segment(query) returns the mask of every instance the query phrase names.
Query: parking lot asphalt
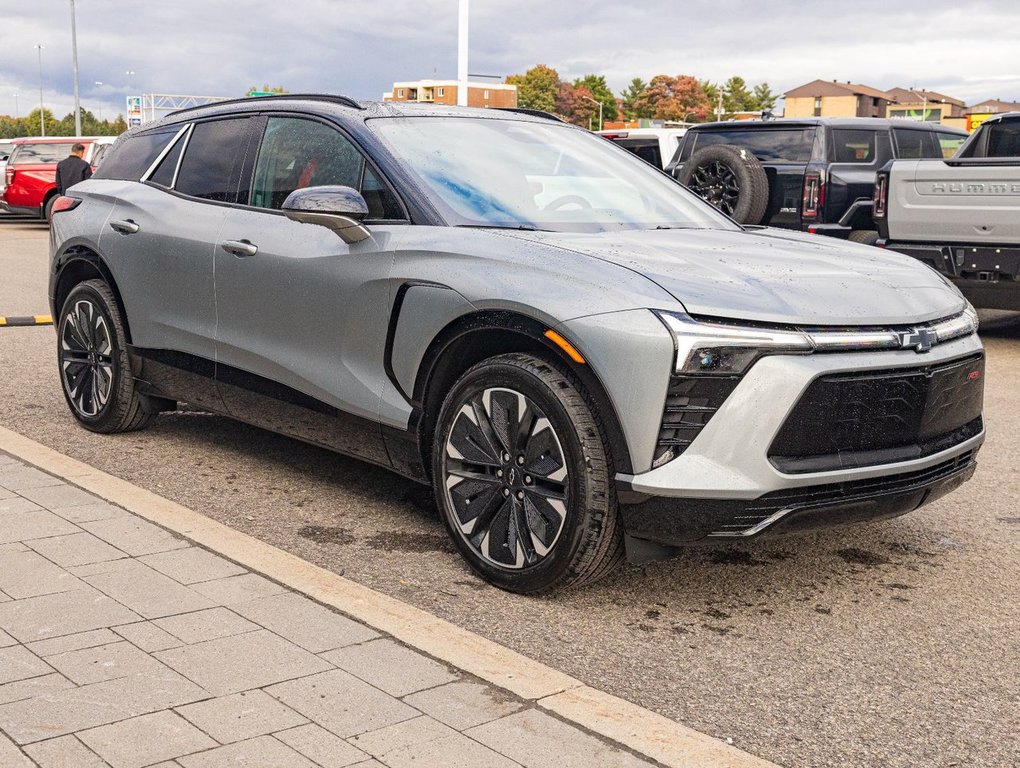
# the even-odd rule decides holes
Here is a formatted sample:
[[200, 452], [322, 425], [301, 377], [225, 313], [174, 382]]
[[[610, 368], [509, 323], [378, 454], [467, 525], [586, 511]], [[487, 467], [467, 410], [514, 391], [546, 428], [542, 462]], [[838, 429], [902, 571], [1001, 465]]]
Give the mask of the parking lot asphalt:
[[[428, 490], [374, 467], [206, 413], [167, 414], [144, 432], [104, 438], [75, 426], [57, 384], [53, 328], [0, 328], [0, 424], [308, 560], [458, 624], [597, 687], [785, 766], [1017, 766], [1020, 760], [1020, 524], [1020, 414], [1014, 404], [1020, 371], [1020, 319], [1001, 314], [983, 316], [987, 349], [986, 416], [988, 435], [974, 480], [952, 495], [899, 519], [793, 538], [696, 548], [669, 562], [622, 569], [595, 587], [544, 598], [521, 598], [484, 585], [467, 570], [446, 539]], [[0, 220], [0, 315], [46, 314], [47, 231], [43, 225]]]

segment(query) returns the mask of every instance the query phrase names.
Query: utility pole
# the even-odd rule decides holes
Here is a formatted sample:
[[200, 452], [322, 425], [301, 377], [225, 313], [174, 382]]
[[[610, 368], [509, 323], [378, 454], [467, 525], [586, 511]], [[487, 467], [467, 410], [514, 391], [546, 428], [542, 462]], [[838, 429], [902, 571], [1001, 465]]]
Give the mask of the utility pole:
[[71, 14], [72, 46], [73, 76], [74, 107], [75, 127], [75, 136], [82, 136], [81, 113], [79, 87], [79, 79], [77, 49], [76, 28], [75, 0], [70, 0]]
[[43, 48], [42, 44], [37, 44], [36, 47], [38, 53], [40, 87], [39, 91], [40, 99], [40, 136], [45, 137], [44, 113], [43, 90], [42, 55]]
[[468, 106], [468, 68], [469, 0], [459, 0], [458, 43], [458, 106]]

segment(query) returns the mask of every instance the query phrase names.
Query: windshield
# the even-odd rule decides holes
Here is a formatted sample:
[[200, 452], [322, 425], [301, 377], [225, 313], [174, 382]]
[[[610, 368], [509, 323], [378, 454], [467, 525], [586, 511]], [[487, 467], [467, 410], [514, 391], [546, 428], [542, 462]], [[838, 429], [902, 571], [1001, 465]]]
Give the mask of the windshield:
[[426, 118], [381, 118], [371, 123], [405, 165], [423, 182], [425, 192], [450, 224], [461, 226], [505, 227], [571, 232], [592, 232], [626, 229], [684, 228], [739, 228], [668, 177], [637, 158], [594, 135], [556, 123], [538, 123], [504, 119]]

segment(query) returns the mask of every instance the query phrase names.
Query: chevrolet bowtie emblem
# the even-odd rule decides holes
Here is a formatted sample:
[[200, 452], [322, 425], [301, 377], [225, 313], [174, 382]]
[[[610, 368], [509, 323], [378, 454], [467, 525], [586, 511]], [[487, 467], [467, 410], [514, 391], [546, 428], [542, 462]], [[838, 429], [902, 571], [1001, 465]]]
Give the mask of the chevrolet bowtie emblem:
[[900, 333], [901, 348], [906, 349], [912, 349], [919, 354], [929, 352], [934, 344], [937, 343], [937, 336], [933, 330], [926, 328]]

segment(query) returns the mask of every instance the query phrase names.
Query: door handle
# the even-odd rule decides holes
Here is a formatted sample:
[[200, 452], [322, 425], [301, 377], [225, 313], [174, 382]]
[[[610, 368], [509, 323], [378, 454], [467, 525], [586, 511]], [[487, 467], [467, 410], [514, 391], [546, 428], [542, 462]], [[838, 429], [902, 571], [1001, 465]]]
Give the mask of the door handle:
[[238, 257], [247, 257], [255, 255], [258, 251], [258, 247], [247, 240], [233, 241], [229, 240], [221, 243], [221, 249]]
[[122, 234], [132, 234], [136, 233], [140, 230], [140, 226], [132, 220], [128, 219], [123, 221], [112, 221], [109, 225], [112, 229]]

